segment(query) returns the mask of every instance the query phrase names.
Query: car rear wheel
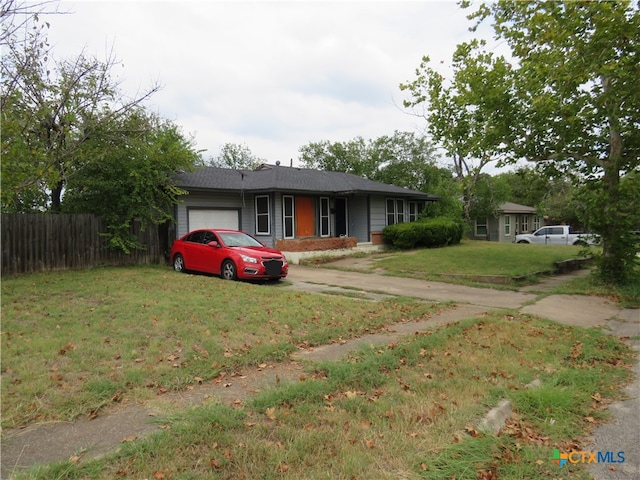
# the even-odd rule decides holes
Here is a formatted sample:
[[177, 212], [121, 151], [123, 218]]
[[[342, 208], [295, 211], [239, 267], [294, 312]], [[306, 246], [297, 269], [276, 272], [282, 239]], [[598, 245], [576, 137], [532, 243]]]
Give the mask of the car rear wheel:
[[237, 272], [235, 264], [230, 260], [225, 260], [222, 265], [221, 272], [221, 277], [226, 280], [237, 280]]
[[175, 271], [177, 272], [184, 273], [186, 270], [184, 260], [181, 254], [176, 254], [173, 259], [173, 266]]

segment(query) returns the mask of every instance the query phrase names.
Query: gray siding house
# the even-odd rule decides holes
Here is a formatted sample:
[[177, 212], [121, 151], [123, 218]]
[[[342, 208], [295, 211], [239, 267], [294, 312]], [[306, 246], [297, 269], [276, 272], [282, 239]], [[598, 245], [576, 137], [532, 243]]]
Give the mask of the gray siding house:
[[475, 219], [474, 228], [469, 238], [480, 240], [485, 240], [501, 242], [513, 242], [516, 234], [526, 233], [530, 233], [545, 225], [544, 221], [537, 213], [535, 208], [510, 202], [506, 202], [499, 206], [496, 216], [492, 217]]
[[[251, 234], [267, 245], [278, 247], [277, 242], [284, 240], [309, 239], [353, 238], [359, 243], [375, 242], [383, 228], [390, 224], [416, 220], [426, 202], [437, 201], [437, 197], [425, 193], [369, 180], [352, 174], [264, 164], [254, 170], [239, 170], [211, 167], [204, 167], [193, 172], [176, 174], [176, 184], [189, 192], [176, 207], [174, 214], [177, 238], [192, 230], [200, 228], [224, 228], [239, 229]], [[316, 241], [316, 249], [322, 249]]]

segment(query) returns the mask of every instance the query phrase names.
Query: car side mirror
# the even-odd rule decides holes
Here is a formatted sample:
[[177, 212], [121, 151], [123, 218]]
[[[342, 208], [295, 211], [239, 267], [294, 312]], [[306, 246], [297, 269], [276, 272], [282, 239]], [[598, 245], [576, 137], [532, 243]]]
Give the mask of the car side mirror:
[[211, 241], [206, 244], [211, 247], [218, 248], [219, 246], [218, 242], [216, 241]]

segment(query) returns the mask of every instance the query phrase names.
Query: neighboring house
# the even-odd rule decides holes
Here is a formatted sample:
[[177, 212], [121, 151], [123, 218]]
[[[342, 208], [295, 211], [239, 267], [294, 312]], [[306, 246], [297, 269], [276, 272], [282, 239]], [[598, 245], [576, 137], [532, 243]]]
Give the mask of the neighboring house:
[[197, 228], [226, 228], [239, 229], [251, 234], [264, 243], [286, 252], [293, 251], [327, 250], [367, 243], [381, 243], [381, 231], [386, 225], [415, 220], [427, 201], [438, 201], [436, 196], [373, 181], [352, 174], [264, 164], [254, 170], [239, 170], [211, 167], [204, 167], [193, 172], [176, 174], [177, 185], [189, 192], [176, 207], [175, 216], [177, 238]]
[[485, 218], [476, 219], [474, 223], [474, 229], [469, 238], [480, 240], [485, 240], [501, 242], [513, 242], [516, 234], [526, 233], [530, 233], [545, 225], [543, 219], [538, 216], [535, 208], [514, 203], [507, 202], [500, 205], [497, 211], [497, 216]]

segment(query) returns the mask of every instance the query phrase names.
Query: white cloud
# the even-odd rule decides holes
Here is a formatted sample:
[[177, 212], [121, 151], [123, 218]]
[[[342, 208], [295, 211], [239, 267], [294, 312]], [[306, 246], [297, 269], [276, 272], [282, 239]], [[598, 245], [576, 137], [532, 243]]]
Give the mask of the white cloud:
[[270, 162], [295, 160], [302, 145], [318, 140], [345, 141], [358, 136], [370, 138], [423, 127], [420, 121], [400, 108], [403, 96], [397, 85], [412, 79], [423, 55], [428, 55], [436, 62], [449, 61], [456, 44], [470, 37], [465, 14], [454, 2], [403, 1], [339, 2], [152, 1], [140, 2], [111, 1], [107, 2], [63, 2], [60, 8], [74, 13], [48, 17], [51, 27], [49, 34], [56, 58], [74, 56], [83, 50], [102, 58], [112, 45], [124, 67], [117, 71], [126, 93], [132, 95], [157, 81], [165, 87], [148, 102], [149, 108], [180, 125], [185, 133], [194, 133], [198, 146], [212, 156], [223, 143], [245, 143], [254, 154]]

